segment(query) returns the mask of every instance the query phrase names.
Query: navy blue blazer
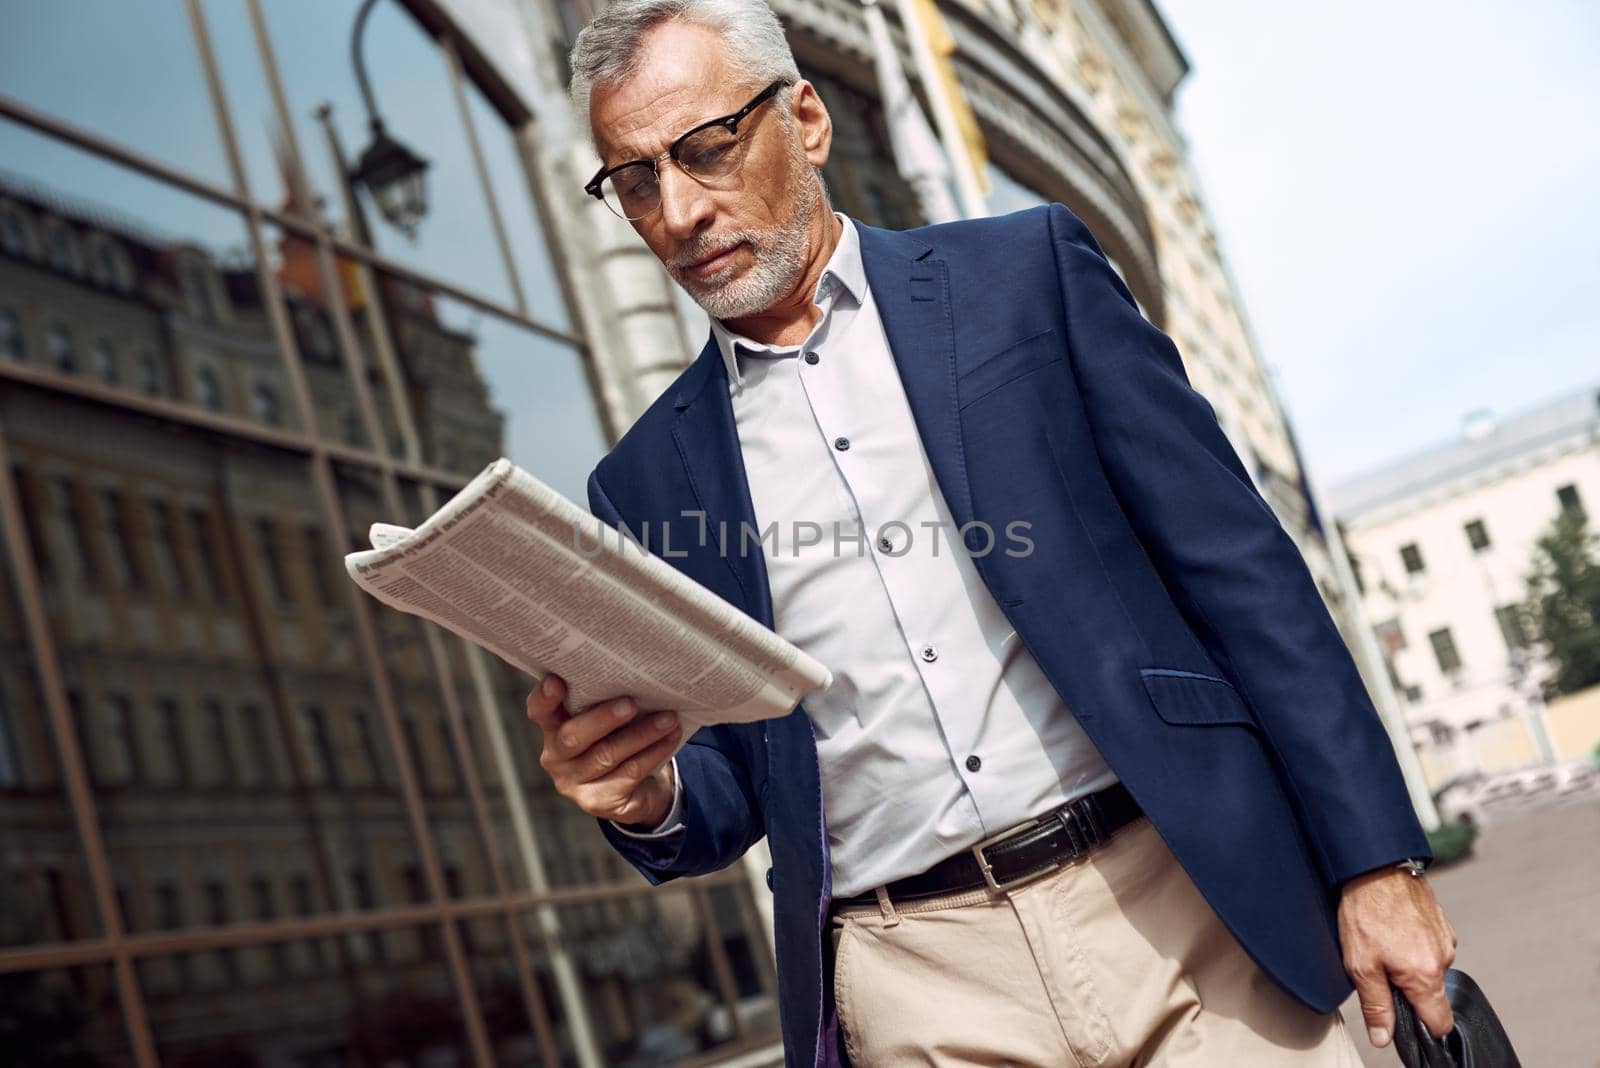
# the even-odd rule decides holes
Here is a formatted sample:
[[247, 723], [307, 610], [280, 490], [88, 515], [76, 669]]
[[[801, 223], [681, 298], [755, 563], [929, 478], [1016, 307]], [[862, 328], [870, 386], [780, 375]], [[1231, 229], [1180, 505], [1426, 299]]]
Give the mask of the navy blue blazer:
[[[1012, 214], [896, 232], [859, 226], [866, 272], [935, 477], [957, 524], [1031, 522], [1032, 554], [976, 556], [979, 573], [1049, 680], [1224, 922], [1257, 962], [1292, 995], [1318, 1011], [1332, 1011], [1351, 991], [1336, 938], [1337, 887], [1350, 876], [1428, 851], [1386, 733], [1299, 552], [1242, 467], [1206, 400], [1191, 388], [1173, 342], [1144, 318], [1084, 224], [1059, 203]], [[700, 729], [679, 753], [687, 831], [672, 845], [627, 838], [602, 822], [608, 840], [652, 883], [726, 868], [765, 834], [770, 843], [782, 1029], [789, 1065], [842, 1064], [823, 939], [830, 902], [830, 868], [815, 740], [803, 705], [782, 720]], [[667, 527], [673, 565], [770, 628], [773, 611], [761, 553], [700, 544], [701, 523], [755, 524], [722, 361], [711, 342], [598, 465], [588, 483], [591, 511], [614, 525], [648, 523], [652, 545]]]

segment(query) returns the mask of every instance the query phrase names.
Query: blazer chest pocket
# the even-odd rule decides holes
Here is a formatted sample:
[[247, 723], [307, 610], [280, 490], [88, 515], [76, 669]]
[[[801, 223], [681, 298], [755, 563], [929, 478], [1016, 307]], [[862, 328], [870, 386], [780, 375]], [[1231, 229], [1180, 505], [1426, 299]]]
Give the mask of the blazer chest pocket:
[[1169, 724], [1202, 726], [1233, 725], [1256, 727], [1256, 722], [1238, 691], [1225, 679], [1175, 669], [1147, 668], [1140, 671], [1142, 681], [1159, 717]]
[[960, 375], [957, 382], [958, 405], [963, 408], [1015, 380], [1055, 361], [1064, 360], [1065, 354], [1062, 340], [1052, 327], [1024, 338], [980, 359]]

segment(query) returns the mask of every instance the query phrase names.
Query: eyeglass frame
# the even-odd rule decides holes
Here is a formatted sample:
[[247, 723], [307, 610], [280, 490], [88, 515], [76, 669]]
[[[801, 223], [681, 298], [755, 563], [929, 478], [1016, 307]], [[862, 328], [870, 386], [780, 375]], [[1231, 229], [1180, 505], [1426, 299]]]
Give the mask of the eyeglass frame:
[[[584, 191], [596, 199], [604, 202], [605, 198], [601, 188], [605, 180], [613, 174], [625, 168], [642, 164], [649, 166], [658, 184], [660, 180], [659, 162], [668, 158], [698, 182], [702, 181], [686, 169], [678, 158], [682, 144], [697, 133], [714, 126], [723, 126], [738, 139], [738, 124], [783, 88], [794, 84], [793, 79], [781, 78], [772, 82], [740, 109], [728, 115], [701, 123], [675, 139], [666, 151], [653, 158], [640, 158], [624, 162], [608, 168], [604, 167], [584, 186]], [[638, 218], [646, 218], [660, 208], [659, 197], [657, 207]]]

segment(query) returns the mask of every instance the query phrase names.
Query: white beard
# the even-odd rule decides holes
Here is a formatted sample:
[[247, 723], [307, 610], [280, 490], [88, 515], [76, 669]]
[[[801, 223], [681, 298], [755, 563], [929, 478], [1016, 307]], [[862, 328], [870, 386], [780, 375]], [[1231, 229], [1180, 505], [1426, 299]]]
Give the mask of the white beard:
[[[819, 179], [803, 156], [796, 157], [799, 192], [794, 212], [787, 222], [767, 229], [742, 229], [716, 234], [716, 244], [686, 249], [668, 270], [690, 297], [711, 316], [720, 319], [737, 319], [766, 311], [789, 294], [806, 268], [808, 233], [822, 199]], [[700, 278], [687, 274], [687, 265], [718, 249], [725, 249], [742, 242], [748, 244], [755, 261], [741, 277], [730, 277], [736, 265], [729, 264], [711, 276]]]

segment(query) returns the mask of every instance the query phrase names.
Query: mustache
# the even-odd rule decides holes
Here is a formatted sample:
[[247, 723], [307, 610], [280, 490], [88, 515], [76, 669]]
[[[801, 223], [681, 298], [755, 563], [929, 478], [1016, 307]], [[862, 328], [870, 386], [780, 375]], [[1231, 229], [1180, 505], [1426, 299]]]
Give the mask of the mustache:
[[699, 262], [728, 251], [740, 244], [749, 243], [753, 249], [759, 249], [759, 235], [755, 231], [746, 229], [715, 235], [706, 235], [696, 240], [671, 258], [667, 265], [677, 270], [686, 270]]

